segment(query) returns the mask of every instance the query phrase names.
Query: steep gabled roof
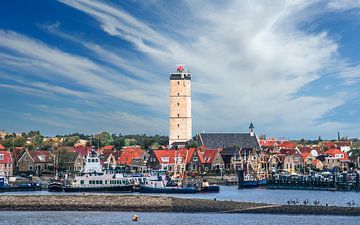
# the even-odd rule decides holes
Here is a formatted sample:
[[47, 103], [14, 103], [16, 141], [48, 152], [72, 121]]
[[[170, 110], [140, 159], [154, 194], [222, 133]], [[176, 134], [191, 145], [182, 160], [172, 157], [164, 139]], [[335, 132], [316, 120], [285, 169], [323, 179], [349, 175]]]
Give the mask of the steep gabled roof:
[[198, 151], [198, 155], [201, 163], [203, 164], [207, 163], [211, 164], [214, 160], [216, 157], [217, 152], [218, 154], [218, 150], [216, 149], [208, 149], [203, 151], [199, 150]]
[[91, 152], [92, 148], [87, 146], [76, 146], [78, 147], [73, 147], [73, 151], [78, 152], [84, 157], [87, 157], [90, 152]]
[[340, 155], [344, 156], [341, 158], [337, 158], [342, 161], [346, 161], [349, 160], [348, 154], [345, 152], [340, 151], [342, 150], [335, 148], [333, 148], [328, 150], [324, 153], [327, 155], [329, 155], [335, 157], [335, 155]]
[[34, 161], [36, 163], [47, 163], [52, 162], [53, 159], [52, 158], [49, 152], [47, 151], [27, 151], [28, 153]]
[[0, 159], [0, 164], [12, 164], [13, 162], [11, 155], [9, 151], [2, 150], [1, 149], [0, 154], [3, 155], [2, 159]]
[[66, 152], [62, 157], [65, 162], [69, 162], [74, 163], [80, 153], [78, 152]]
[[182, 149], [174, 150], [173, 149], [167, 150], [153, 150], [154, 154], [161, 165], [162, 164], [175, 164], [175, 157], [180, 157], [182, 164], [186, 159], [186, 163], [190, 163], [190, 161], [191, 161], [195, 151], [195, 148], [185, 149], [187, 148], [180, 148]]
[[260, 149], [260, 145], [259, 144], [256, 136], [251, 136], [250, 133], [199, 133], [196, 138], [196, 140], [201, 147], [203, 145], [211, 149], [230, 147], [236, 146], [240, 148], [253, 148]]
[[131, 165], [134, 158], [140, 158], [143, 156], [144, 150], [138, 147], [127, 147], [125, 148], [124, 148], [121, 154], [121, 155], [118, 160], [117, 163], [121, 165]]
[[311, 153], [305, 152], [303, 153], [301, 153], [301, 155], [303, 159], [303, 160], [307, 159], [310, 154]]

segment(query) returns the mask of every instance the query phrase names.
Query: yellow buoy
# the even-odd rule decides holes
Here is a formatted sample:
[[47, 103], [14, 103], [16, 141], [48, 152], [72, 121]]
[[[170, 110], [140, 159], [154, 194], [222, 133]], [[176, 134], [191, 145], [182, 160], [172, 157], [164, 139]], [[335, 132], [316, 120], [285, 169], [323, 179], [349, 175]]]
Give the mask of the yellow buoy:
[[134, 216], [133, 214], [132, 221], [138, 221], [139, 219], [139, 217], [135, 214]]

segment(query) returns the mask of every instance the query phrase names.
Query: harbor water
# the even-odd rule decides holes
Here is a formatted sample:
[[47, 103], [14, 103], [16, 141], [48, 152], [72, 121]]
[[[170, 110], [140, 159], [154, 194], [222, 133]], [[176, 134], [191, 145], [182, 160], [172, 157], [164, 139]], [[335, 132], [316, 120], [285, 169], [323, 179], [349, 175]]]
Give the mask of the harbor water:
[[[50, 224], [55, 225], [86, 225], [104, 224], [109, 225], [135, 224], [158, 225], [176, 225], [197, 224], [201, 225], [234, 224], [242, 224], [265, 225], [273, 224], [282, 225], [288, 225], [290, 221], [292, 225], [304, 224], [311, 225], [319, 224], [324, 225], [330, 224], [345, 225], [352, 225], [359, 224], [358, 217], [343, 216], [339, 216], [285, 215], [244, 214], [227, 214], [199, 213], [147, 213], [125, 212], [48, 212], [23, 212], [25, 211], [10, 212], [0, 211], [0, 225], [46, 225]], [[132, 215], [138, 215], [139, 220], [136, 222], [132, 222]]]
[[[298, 201], [300, 204], [307, 199], [310, 205], [315, 201], [319, 201], [321, 205], [347, 206], [346, 203], [352, 201], [356, 204], [352, 207], [360, 207], [360, 193], [358, 192], [325, 191], [295, 190], [273, 190], [260, 188], [248, 189], [237, 189], [237, 186], [221, 186], [219, 193], [207, 193], [185, 194], [147, 194], [150, 195], [155, 195], [174, 196], [184, 198], [194, 198], [207, 199], [228, 200], [246, 202], [281, 204], [287, 204], [288, 200]], [[10, 192], [0, 193], [0, 197], [2, 195], [59, 195], [70, 194], [64, 192], [60, 193], [43, 191], [36, 191], [32, 192]], [[135, 192], [136, 193], [113, 193], [116, 195], [125, 195], [127, 194], [136, 195], [140, 194]], [[113, 195], [111, 193], [84, 193], [87, 195], [100, 194]], [[83, 193], [69, 193], [72, 194], [78, 194], [83, 195]]]

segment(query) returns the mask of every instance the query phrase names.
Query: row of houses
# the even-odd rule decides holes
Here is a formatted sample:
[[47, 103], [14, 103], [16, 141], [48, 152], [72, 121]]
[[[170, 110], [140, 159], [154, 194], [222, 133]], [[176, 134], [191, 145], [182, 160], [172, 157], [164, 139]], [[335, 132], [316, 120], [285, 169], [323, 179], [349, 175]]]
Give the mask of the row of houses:
[[[347, 144], [339, 143], [324, 142], [321, 146], [298, 146], [294, 143], [289, 141], [267, 140], [259, 140], [250, 125], [249, 133], [199, 133], [194, 140], [200, 148], [188, 148], [185, 143], [174, 145], [172, 149], [161, 150], [157, 149], [142, 149], [138, 146], [126, 147], [118, 151], [112, 146], [105, 146], [96, 150], [104, 168], [120, 168], [125, 171], [143, 172], [152, 169], [158, 169], [172, 171], [183, 171], [200, 173], [209, 172], [224, 172], [233, 173], [238, 169], [250, 164], [252, 170], [265, 177], [271, 172], [305, 173], [311, 170], [331, 170], [335, 168], [341, 170], [349, 170], [351, 163], [347, 151]], [[50, 174], [56, 170], [76, 173], [82, 170], [86, 156], [92, 151], [91, 147], [77, 144], [73, 147], [66, 147], [60, 151], [51, 152], [38, 150], [30, 151], [15, 147], [11, 152], [0, 146], [0, 170], [8, 176], [13, 176], [13, 170], [17, 173]]]

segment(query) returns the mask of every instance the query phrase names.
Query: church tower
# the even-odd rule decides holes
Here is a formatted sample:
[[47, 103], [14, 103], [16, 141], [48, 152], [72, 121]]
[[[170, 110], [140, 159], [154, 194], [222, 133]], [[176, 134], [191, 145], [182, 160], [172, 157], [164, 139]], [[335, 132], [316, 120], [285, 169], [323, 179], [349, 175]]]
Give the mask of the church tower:
[[169, 145], [171, 145], [175, 142], [185, 142], [189, 141], [192, 137], [192, 127], [191, 104], [191, 73], [185, 70], [184, 65], [178, 65], [176, 72], [170, 74], [170, 101], [169, 136]]

